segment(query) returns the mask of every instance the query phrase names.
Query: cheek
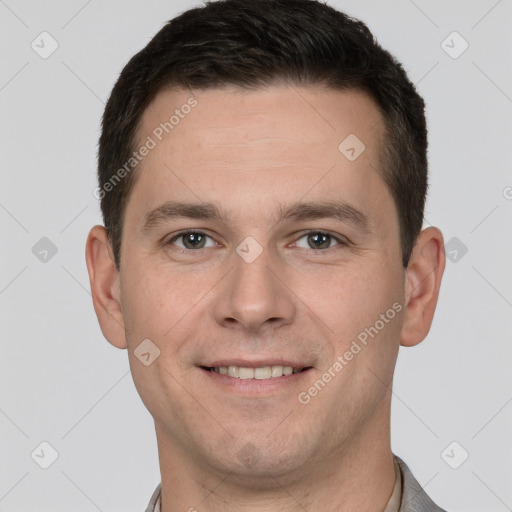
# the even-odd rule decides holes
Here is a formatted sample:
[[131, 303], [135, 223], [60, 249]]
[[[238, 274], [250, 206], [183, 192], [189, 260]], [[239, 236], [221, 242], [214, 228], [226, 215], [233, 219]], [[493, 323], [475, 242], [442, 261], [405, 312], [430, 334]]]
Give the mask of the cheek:
[[[176, 421], [183, 412], [174, 398], [182, 393], [180, 361], [178, 355], [181, 347], [186, 343], [187, 335], [193, 328], [195, 307], [204, 293], [188, 278], [169, 272], [163, 272], [155, 267], [144, 266], [140, 264], [125, 265], [126, 274], [122, 282], [123, 319], [125, 323], [129, 354], [129, 361], [135, 387], [147, 408], [158, 417], [166, 415]], [[146, 269], [137, 273], [136, 269]]]
[[385, 337], [398, 338], [401, 326], [401, 314], [399, 310], [403, 308], [403, 286], [399, 269], [394, 269], [377, 261], [371, 265], [352, 265], [344, 269], [337, 269], [318, 281], [314, 292], [310, 289], [308, 294], [303, 296], [308, 297], [308, 306], [323, 319], [330, 328], [338, 346], [337, 352], [342, 350], [360, 335], [364, 340], [365, 332], [369, 337], [368, 330], [375, 334], [375, 325], [379, 333], [379, 338]]
[[183, 271], [179, 274], [148, 264], [141, 263], [126, 266], [126, 275], [122, 278], [121, 291], [123, 307], [123, 315], [127, 332], [128, 342], [136, 343], [145, 338], [155, 339], [155, 343], [163, 345], [165, 340], [170, 334], [189, 314], [193, 313], [194, 308], [200, 301], [205, 291], [205, 283], [193, 277], [185, 277]]

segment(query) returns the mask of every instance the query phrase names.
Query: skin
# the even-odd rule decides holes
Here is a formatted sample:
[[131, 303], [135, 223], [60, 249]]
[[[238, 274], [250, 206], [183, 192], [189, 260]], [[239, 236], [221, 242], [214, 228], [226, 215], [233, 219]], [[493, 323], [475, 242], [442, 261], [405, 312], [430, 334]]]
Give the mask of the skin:
[[[319, 87], [296, 88], [281, 84], [252, 92], [229, 88], [193, 92], [197, 105], [138, 165], [135, 185], [128, 200], [123, 230], [120, 273], [116, 270], [112, 250], [103, 226], [92, 227], [87, 241], [86, 256], [94, 305], [104, 337], [114, 346], [127, 349], [135, 386], [155, 421], [162, 480], [162, 511], [267, 511], [310, 510], [383, 511], [392, 491], [395, 478], [390, 441], [390, 411], [392, 379], [399, 347], [421, 343], [430, 329], [445, 263], [442, 233], [432, 226], [421, 232], [407, 270], [402, 267], [398, 219], [393, 199], [379, 172], [379, 154], [383, 138], [383, 118], [372, 100], [361, 91], [338, 92]], [[247, 362], [288, 361], [311, 368], [305, 372], [268, 381], [244, 381], [206, 372], [201, 366], [232, 360]], [[369, 221], [367, 231], [345, 220], [330, 218], [276, 220], [279, 210], [297, 201], [345, 201], [364, 214]], [[142, 234], [144, 215], [167, 200], [186, 202], [216, 202], [226, 215], [222, 220], [180, 218], [168, 219]], [[359, 333], [371, 326], [396, 302], [403, 307], [306, 406], [298, 400], [349, 348]], [[159, 94], [144, 113], [139, 129], [140, 143], [191, 97], [191, 91], [169, 90]], [[337, 148], [349, 134], [356, 134], [367, 148], [355, 161], [349, 161]], [[146, 337], [160, 349], [160, 355], [146, 367], [133, 352]], [[248, 264], [235, 249], [250, 235], [263, 252]], [[203, 247], [195, 250], [176, 234], [193, 228], [207, 235]], [[320, 250], [305, 230], [331, 234]]]

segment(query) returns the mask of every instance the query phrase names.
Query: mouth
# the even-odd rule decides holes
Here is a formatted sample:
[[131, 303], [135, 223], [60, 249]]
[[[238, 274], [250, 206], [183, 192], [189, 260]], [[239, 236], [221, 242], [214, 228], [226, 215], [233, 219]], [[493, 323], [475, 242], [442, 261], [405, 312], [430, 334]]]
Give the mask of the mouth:
[[304, 372], [312, 368], [310, 367], [297, 367], [285, 365], [269, 365], [254, 367], [250, 367], [234, 365], [227, 365], [225, 366], [200, 366], [203, 370], [216, 373], [234, 378], [246, 380], [252, 379], [257, 380], [262, 380], [277, 379]]

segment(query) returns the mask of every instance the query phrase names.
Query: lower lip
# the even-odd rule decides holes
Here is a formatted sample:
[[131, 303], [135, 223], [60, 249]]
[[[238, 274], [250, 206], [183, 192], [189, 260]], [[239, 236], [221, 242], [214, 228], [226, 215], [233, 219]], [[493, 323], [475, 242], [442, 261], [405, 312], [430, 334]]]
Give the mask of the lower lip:
[[263, 394], [271, 394], [297, 385], [303, 381], [310, 370], [309, 368], [299, 373], [278, 377], [266, 379], [243, 379], [230, 376], [216, 372], [200, 368], [204, 375], [214, 384], [220, 386], [229, 391], [245, 395], [254, 395], [260, 396]]

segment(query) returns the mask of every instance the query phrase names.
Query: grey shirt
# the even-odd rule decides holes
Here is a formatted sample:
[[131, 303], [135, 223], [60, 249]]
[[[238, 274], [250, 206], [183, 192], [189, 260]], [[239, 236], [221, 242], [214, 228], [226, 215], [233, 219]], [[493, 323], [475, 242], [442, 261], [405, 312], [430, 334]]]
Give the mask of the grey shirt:
[[[390, 498], [385, 508], [382, 512], [446, 512], [437, 506], [428, 496], [416, 480], [403, 460], [394, 454], [395, 470], [396, 477], [394, 487]], [[161, 488], [161, 482], [155, 490], [147, 507], [146, 512], [161, 512], [160, 504]]]

